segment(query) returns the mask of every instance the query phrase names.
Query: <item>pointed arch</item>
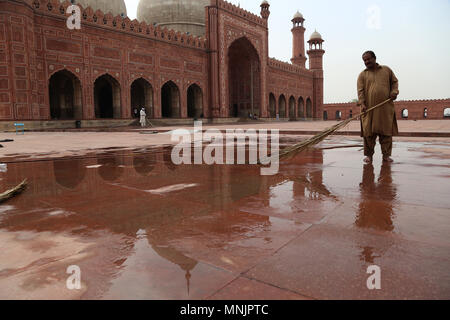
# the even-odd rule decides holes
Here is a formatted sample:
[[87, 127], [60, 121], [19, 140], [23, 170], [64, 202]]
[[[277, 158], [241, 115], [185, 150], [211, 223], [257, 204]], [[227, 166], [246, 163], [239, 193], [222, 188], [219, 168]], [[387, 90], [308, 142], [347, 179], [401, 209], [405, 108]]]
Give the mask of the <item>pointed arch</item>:
[[229, 115], [236, 117], [246, 117], [250, 113], [259, 117], [261, 116], [261, 80], [262, 82], [261, 71], [260, 58], [257, 50], [247, 37], [242, 37], [233, 41], [228, 48], [228, 83]]
[[161, 88], [161, 109], [163, 118], [180, 118], [180, 95], [178, 86], [173, 81], [169, 80]]
[[115, 78], [108, 74], [103, 74], [96, 79], [94, 83], [94, 100], [95, 118], [121, 118], [121, 90], [120, 83]]
[[151, 118], [154, 117], [154, 110], [153, 106], [154, 100], [154, 95], [153, 88], [149, 81], [141, 77], [136, 79], [132, 83], [130, 87], [131, 107], [131, 115], [135, 117], [139, 117], [139, 110], [144, 106], [146, 113], [147, 117]]
[[81, 82], [77, 76], [67, 69], [62, 69], [52, 74], [49, 80], [49, 95], [50, 115], [52, 120], [81, 119], [83, 115], [82, 104], [82, 91]]
[[194, 83], [189, 86], [187, 90], [187, 112], [188, 118], [196, 118], [196, 119], [200, 118], [203, 113], [203, 92], [201, 88], [198, 84]]

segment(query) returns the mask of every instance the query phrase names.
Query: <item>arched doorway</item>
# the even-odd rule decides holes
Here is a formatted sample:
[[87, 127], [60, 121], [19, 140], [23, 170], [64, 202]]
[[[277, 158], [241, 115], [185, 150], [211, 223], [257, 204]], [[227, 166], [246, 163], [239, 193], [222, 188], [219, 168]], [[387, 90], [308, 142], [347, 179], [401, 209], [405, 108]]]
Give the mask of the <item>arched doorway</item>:
[[247, 117], [250, 113], [260, 118], [261, 93], [260, 76], [260, 62], [258, 54], [256, 50], [248, 39], [244, 37], [234, 41], [229, 48], [228, 54], [229, 82], [229, 115], [235, 117]]
[[444, 116], [444, 118], [450, 118], [450, 108], [445, 108], [443, 112]]
[[78, 119], [82, 119], [82, 93], [80, 80], [73, 74], [67, 70], [61, 70], [52, 75], [49, 80], [49, 93], [50, 115], [52, 120]]
[[172, 81], [167, 81], [163, 86], [161, 90], [162, 114], [162, 118], [180, 118], [180, 98], [178, 86]]
[[106, 74], [98, 78], [97, 78], [94, 84], [94, 96], [95, 114], [96, 118], [121, 118], [121, 99], [120, 86], [117, 80], [107, 74]]
[[342, 116], [342, 112], [338, 110], [338, 112], [337, 110], [335, 116], [336, 120], [341, 120]]
[[298, 114], [299, 118], [305, 118], [304, 105], [304, 100], [301, 96], [298, 101]]
[[286, 100], [284, 95], [281, 95], [279, 98], [279, 104], [278, 102], [279, 108], [279, 117], [281, 118], [285, 118], [286, 116]]
[[306, 117], [310, 119], [313, 118], [312, 109], [312, 104], [310, 98], [308, 98], [306, 102]]
[[402, 115], [401, 113], [402, 118], [407, 119], [409, 117], [409, 113], [408, 109], [403, 109], [402, 111]]
[[200, 118], [203, 113], [203, 96], [201, 88], [196, 84], [193, 84], [188, 88], [187, 93], [187, 105], [188, 111], [187, 113], [189, 118], [196, 118], [196, 119]]
[[276, 118], [276, 99], [273, 93], [270, 93], [269, 96], [269, 114], [271, 118]]
[[295, 110], [295, 99], [292, 95], [289, 100], [289, 116], [290, 120], [294, 120], [296, 119]]
[[328, 120], [328, 112], [327, 111], [323, 111], [323, 120], [326, 120], [324, 121]]
[[150, 83], [146, 79], [140, 78], [134, 81], [131, 85], [131, 113], [132, 117], [136, 117], [136, 118], [140, 116], [139, 110], [144, 106], [146, 113], [147, 117], [149, 118], [153, 117], [153, 89]]

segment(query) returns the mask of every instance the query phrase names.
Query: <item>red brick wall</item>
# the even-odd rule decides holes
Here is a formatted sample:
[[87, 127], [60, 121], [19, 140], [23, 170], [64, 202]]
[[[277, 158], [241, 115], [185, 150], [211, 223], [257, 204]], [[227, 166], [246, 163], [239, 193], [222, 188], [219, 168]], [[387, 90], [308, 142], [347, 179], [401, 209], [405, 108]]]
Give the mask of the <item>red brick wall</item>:
[[161, 118], [161, 88], [169, 79], [177, 85], [180, 93], [181, 117], [187, 117], [187, 89], [194, 82], [202, 88], [204, 117], [229, 117], [228, 49], [234, 40], [244, 36], [252, 43], [258, 54], [260, 65], [260, 80], [259, 91], [262, 117], [268, 117], [269, 93], [274, 93], [277, 99], [284, 93], [288, 106], [291, 95], [295, 100], [295, 116], [298, 117], [298, 102], [300, 97], [311, 100], [315, 112], [314, 117], [320, 117], [323, 91], [320, 79], [313, 80], [321, 74], [293, 65], [268, 59], [268, 26], [266, 20], [222, 0], [218, 0], [206, 9], [207, 38], [198, 38], [125, 18], [117, 17], [87, 8], [82, 11], [81, 30], [69, 30], [66, 26], [68, 1], [61, 3], [57, 0], [9, 0], [0, 2], [0, 120], [50, 120], [49, 93], [49, 80], [54, 73], [64, 69], [72, 73], [81, 82], [83, 119], [94, 119], [94, 81], [106, 73], [116, 80], [120, 87], [120, 116], [124, 119], [131, 118], [131, 102], [130, 91], [132, 82], [141, 77], [148, 81], [153, 89], [154, 117]]
[[[401, 101], [395, 101], [395, 107], [397, 120], [402, 120], [402, 111], [406, 108], [408, 111], [408, 116], [407, 120], [421, 120], [430, 119], [428, 120], [444, 119], [444, 109], [450, 108], [450, 99], [440, 99], [438, 100], [423, 100]], [[328, 120], [336, 120], [336, 111], [342, 112], [342, 120], [347, 119], [350, 115], [350, 111], [352, 111], [354, 116], [360, 113], [360, 108], [356, 106], [356, 103], [339, 103], [335, 104], [324, 104], [324, 111], [328, 111]], [[428, 111], [428, 115], [426, 119], [424, 116], [424, 110], [426, 107]]]

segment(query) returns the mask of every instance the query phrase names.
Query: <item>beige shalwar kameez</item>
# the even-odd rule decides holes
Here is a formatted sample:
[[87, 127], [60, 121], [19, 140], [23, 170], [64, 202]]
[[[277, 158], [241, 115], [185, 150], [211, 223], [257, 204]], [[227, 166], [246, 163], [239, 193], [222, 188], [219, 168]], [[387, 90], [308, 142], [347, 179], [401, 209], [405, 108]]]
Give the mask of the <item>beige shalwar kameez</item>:
[[[379, 136], [382, 151], [384, 156], [390, 156], [392, 152], [392, 136], [398, 135], [398, 129], [394, 105], [392, 101], [383, 106], [370, 112], [361, 118], [361, 136], [364, 137], [364, 154], [371, 157], [373, 154], [377, 136]], [[392, 70], [386, 66], [377, 65], [375, 70], [366, 69], [359, 75], [357, 83], [359, 105], [364, 105], [368, 108], [372, 107], [388, 99], [393, 95], [398, 95], [398, 81]]]

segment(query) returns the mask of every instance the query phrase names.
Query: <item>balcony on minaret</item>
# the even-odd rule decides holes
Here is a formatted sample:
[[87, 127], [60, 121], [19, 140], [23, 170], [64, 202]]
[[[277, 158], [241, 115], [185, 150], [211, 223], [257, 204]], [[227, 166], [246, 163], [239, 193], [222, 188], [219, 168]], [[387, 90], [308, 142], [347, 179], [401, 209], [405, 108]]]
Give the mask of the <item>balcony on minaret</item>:
[[323, 40], [321, 35], [316, 30], [311, 36], [309, 41], [308, 42], [309, 46], [309, 50], [307, 52], [310, 59], [309, 62], [311, 71], [312, 70], [323, 70], [323, 56], [325, 52], [322, 47], [324, 40]]
[[293, 27], [291, 31], [293, 35], [293, 52], [291, 62], [294, 64], [305, 68], [305, 64], [307, 59], [305, 53], [304, 32], [305, 34], [304, 22], [305, 20], [302, 14], [298, 10], [292, 19]]
[[261, 17], [266, 20], [269, 18], [270, 13], [269, 9], [270, 5], [267, 0], [263, 0], [260, 6], [261, 8]]

